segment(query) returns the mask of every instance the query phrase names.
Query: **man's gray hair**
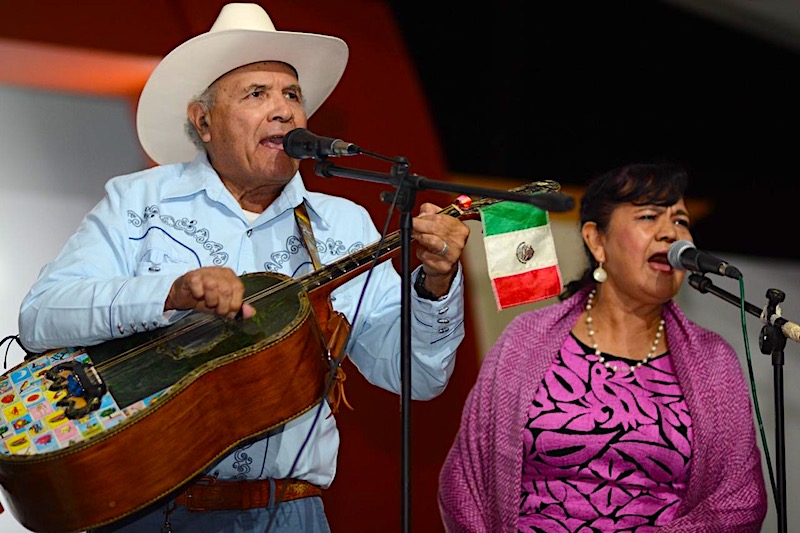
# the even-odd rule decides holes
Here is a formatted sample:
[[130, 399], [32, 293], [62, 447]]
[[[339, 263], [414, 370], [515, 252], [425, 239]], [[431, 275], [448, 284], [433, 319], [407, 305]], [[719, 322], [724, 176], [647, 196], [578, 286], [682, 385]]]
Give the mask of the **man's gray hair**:
[[[199, 95], [190, 100], [189, 105], [196, 103], [200, 104], [207, 111], [212, 109], [215, 103], [216, 93], [213, 83]], [[205, 144], [202, 140], [197, 130], [191, 120], [187, 117], [184, 127], [186, 133], [194, 145], [201, 151], [205, 151]]]

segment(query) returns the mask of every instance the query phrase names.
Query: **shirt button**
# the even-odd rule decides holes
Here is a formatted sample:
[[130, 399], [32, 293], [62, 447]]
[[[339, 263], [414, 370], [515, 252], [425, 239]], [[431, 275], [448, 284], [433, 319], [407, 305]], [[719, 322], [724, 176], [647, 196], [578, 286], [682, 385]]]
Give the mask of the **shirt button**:
[[251, 237], [253, 231], [252, 228], [250, 229], [248, 229], [246, 233], [247, 237]]
[[445, 327], [440, 327], [438, 330], [439, 333], [444, 333], [450, 330], [449, 326], [443, 326]]
[[440, 318], [436, 321], [439, 323], [444, 324], [449, 324], [450, 320], [447, 318]]
[[445, 306], [438, 310], [438, 314], [442, 314], [446, 313], [449, 309], [449, 307], [447, 306]]

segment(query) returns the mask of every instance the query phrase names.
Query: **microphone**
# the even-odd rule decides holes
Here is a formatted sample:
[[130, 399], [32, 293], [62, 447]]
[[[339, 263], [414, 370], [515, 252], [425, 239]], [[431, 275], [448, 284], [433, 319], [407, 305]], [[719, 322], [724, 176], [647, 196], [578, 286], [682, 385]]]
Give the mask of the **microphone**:
[[668, 251], [667, 258], [670, 265], [677, 270], [682, 270], [687, 269], [699, 273], [709, 272], [737, 279], [741, 276], [741, 272], [735, 267], [722, 260], [715, 257], [705, 252], [698, 250], [693, 243], [687, 240], [678, 240], [671, 245]]
[[306, 129], [302, 128], [296, 128], [287, 133], [284, 137], [283, 142], [283, 146], [286, 153], [291, 157], [298, 159], [302, 159], [313, 158], [317, 160], [323, 160], [327, 157], [332, 156], [336, 157], [339, 156], [356, 155], [361, 153], [361, 148], [354, 144], [346, 142], [340, 139], [318, 136]]

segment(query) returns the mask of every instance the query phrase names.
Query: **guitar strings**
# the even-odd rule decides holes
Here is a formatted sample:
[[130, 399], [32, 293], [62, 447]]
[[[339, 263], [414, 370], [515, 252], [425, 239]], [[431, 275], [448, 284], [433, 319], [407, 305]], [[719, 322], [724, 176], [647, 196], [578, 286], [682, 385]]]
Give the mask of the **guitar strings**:
[[[260, 290], [244, 298], [244, 302], [253, 303], [273, 295], [295, 284], [315, 288], [322, 284], [321, 280], [333, 277], [328, 272], [339, 270], [347, 272], [346, 264], [355, 264], [357, 268], [365, 264], [358, 264], [366, 257], [372, 259], [376, 253], [380, 256], [390, 253], [399, 240], [399, 235], [393, 235], [384, 242], [383, 250], [377, 250], [377, 245], [367, 247], [357, 253], [297, 279], [290, 278]], [[98, 370], [108, 369], [127, 361], [132, 358], [189, 333], [202, 334], [213, 328], [223, 319], [212, 315], [208, 315], [190, 324], [185, 324], [171, 332], [151, 341], [145, 343], [123, 352], [96, 366]]]

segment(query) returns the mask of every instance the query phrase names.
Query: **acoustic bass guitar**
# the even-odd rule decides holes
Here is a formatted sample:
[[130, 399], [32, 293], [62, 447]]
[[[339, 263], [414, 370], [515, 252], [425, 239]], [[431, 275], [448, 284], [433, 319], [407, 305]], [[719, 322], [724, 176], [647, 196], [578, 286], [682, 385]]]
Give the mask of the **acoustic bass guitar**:
[[[338, 368], [350, 328], [346, 318], [334, 310], [330, 302], [331, 291], [397, 253], [401, 245], [399, 231], [381, 241], [296, 280], [277, 273], [256, 273], [243, 275], [247, 301], [258, 310], [254, 318], [230, 320], [203, 313], [191, 313], [173, 325], [88, 347], [68, 347], [30, 356], [0, 377], [0, 487], [13, 515], [25, 528], [42, 533], [86, 530], [113, 522], [171, 496], [240, 444], [253, 440], [318, 406], [327, 393], [327, 383]], [[463, 219], [479, 219], [479, 208], [498, 200], [466, 198], [441, 212]], [[541, 180], [512, 190], [524, 194], [559, 191], [559, 183]]]

